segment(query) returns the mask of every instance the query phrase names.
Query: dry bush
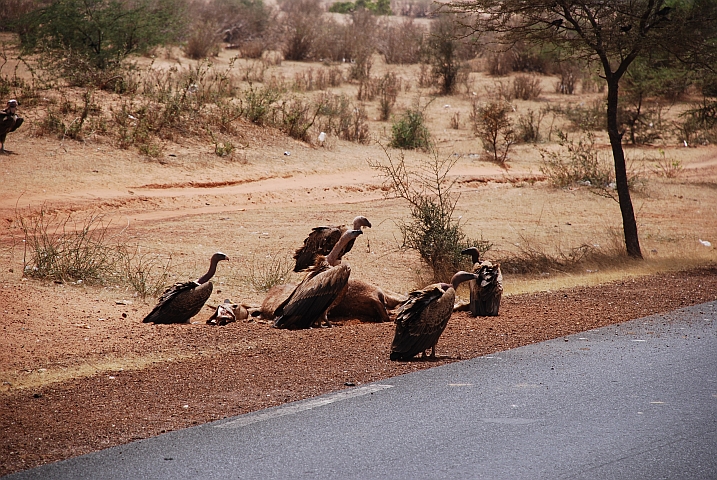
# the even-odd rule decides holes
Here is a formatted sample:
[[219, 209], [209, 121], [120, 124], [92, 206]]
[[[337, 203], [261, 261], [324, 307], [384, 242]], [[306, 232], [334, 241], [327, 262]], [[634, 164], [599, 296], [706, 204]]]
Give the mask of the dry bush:
[[460, 128], [460, 112], [455, 112], [452, 116], [450, 120], [450, 128], [455, 129], [457, 129], [456, 130]]
[[660, 156], [654, 160], [654, 166], [653, 170], [656, 175], [668, 178], [676, 178], [683, 172], [683, 166], [682, 161], [666, 156], [665, 150], [659, 149]]
[[594, 188], [604, 192], [614, 189], [614, 170], [609, 160], [601, 156], [595, 146], [595, 137], [593, 133], [587, 132], [584, 139], [579, 139], [577, 144], [563, 132], [559, 132], [559, 142], [563, 150], [559, 152], [541, 150], [540, 154], [542, 158], [540, 171], [547, 176], [552, 185], [558, 188], [580, 185]]
[[405, 18], [401, 23], [389, 22], [385, 23], [379, 37], [379, 51], [384, 57], [386, 64], [415, 64], [420, 62], [423, 49], [424, 39], [427, 33], [425, 28], [415, 23], [413, 18]]
[[486, 66], [488, 73], [492, 76], [505, 76], [512, 72], [512, 60], [513, 60], [511, 52], [502, 50], [495, 50], [487, 53]]
[[401, 79], [394, 72], [387, 72], [383, 77], [378, 80], [379, 109], [380, 113], [380, 120], [384, 121], [388, 120], [396, 102], [398, 94], [401, 89]]
[[541, 138], [540, 131], [540, 125], [545, 116], [547, 115], [548, 111], [544, 108], [537, 112], [537, 113], [531, 109], [528, 109], [527, 113], [523, 114], [518, 117], [516, 136], [516, 141], [526, 143], [535, 143], [539, 142]]
[[437, 86], [437, 78], [432, 74], [430, 66], [422, 63], [419, 68], [418, 76], [417, 81], [419, 88], [429, 88]]
[[551, 112], [564, 116], [570, 123], [574, 131], [602, 130], [606, 130], [606, 100], [599, 99], [593, 101], [588, 104], [583, 104], [551, 107]]
[[485, 150], [489, 156], [490, 160], [505, 168], [508, 154], [510, 148], [515, 142], [515, 134], [512, 124], [508, 115], [512, 108], [507, 102], [491, 102], [483, 106], [479, 105], [474, 99], [472, 106], [471, 119], [474, 129], [474, 131], [481, 141]]
[[517, 75], [513, 80], [512, 88], [513, 92], [513, 98], [524, 100], [536, 100], [542, 92], [542, 90], [539, 77], [532, 75]]
[[241, 42], [238, 46], [240, 52], [243, 58], [256, 59], [261, 59], [263, 56], [267, 48], [265, 42], [259, 39], [254, 39]]
[[624, 267], [625, 262], [630, 260], [618, 237], [611, 244], [604, 248], [597, 244], [589, 244], [585, 243], [567, 250], [561, 247], [558, 238], [556, 246], [537, 245], [522, 235], [521, 240], [516, 245], [520, 251], [516, 254], [508, 255], [498, 260], [504, 273], [530, 275], [543, 275], [551, 273], [575, 273], [588, 270], [597, 270], [612, 267]]
[[378, 31], [378, 25], [376, 17], [368, 10], [361, 9], [351, 13], [351, 21], [348, 27], [347, 33], [349, 41], [348, 46], [350, 50], [350, 54], [351, 64], [349, 70], [349, 79], [361, 82], [369, 78], [373, 63], [372, 57], [376, 49], [376, 39]]
[[283, 55], [286, 60], [300, 61], [310, 59], [313, 55], [316, 42], [325, 23], [323, 6], [320, 0], [293, 0], [282, 2], [280, 7], [284, 15], [278, 18], [283, 31], [282, 35]]
[[195, 23], [191, 29], [189, 36], [183, 46], [183, 52], [188, 58], [195, 59], [203, 59], [212, 56], [216, 56], [219, 52], [217, 26], [214, 22], [207, 21], [203, 22]]
[[391, 8], [395, 15], [398, 15], [406, 17], [420, 18], [424, 18], [428, 17], [436, 10], [437, 6], [433, 0], [393, 0], [392, 2]]
[[275, 286], [289, 282], [292, 272], [294, 264], [293, 260], [283, 252], [277, 252], [273, 254], [268, 254], [261, 258], [257, 258], [253, 255], [249, 266], [249, 270], [248, 274], [242, 276], [242, 281], [257, 292], [266, 292]]
[[576, 93], [576, 86], [582, 75], [581, 71], [575, 64], [569, 63], [564, 63], [559, 65], [558, 72], [560, 78], [555, 85], [555, 93], [570, 95]]

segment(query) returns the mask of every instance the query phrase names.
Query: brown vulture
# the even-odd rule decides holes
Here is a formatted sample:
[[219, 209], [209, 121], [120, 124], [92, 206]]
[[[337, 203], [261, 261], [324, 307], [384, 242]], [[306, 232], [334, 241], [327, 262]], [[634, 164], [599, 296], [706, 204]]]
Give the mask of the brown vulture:
[[435, 347], [440, 337], [450, 320], [455, 300], [455, 291], [460, 283], [477, 278], [475, 274], [463, 271], [459, 271], [453, 276], [450, 284], [442, 283], [431, 284], [422, 289], [409, 293], [408, 298], [401, 306], [396, 319], [396, 326], [394, 338], [391, 347], [390, 360], [409, 360], [420, 352], [424, 358], [428, 349], [432, 350], [430, 357], [435, 359]]
[[471, 247], [460, 252], [465, 255], [471, 255], [473, 263], [473, 273], [478, 274], [478, 279], [470, 282], [469, 286], [470, 292], [470, 311], [473, 316], [498, 316], [503, 289], [501, 268], [499, 263], [494, 264], [487, 260], [480, 262], [480, 251], [475, 247]]
[[[349, 229], [347, 225], [341, 225], [339, 226], [323, 226], [315, 227], [305, 240], [303, 246], [295, 251], [294, 258], [296, 261], [294, 272], [299, 272], [313, 266], [318, 255], [328, 255], [341, 237], [343, 233]], [[361, 230], [361, 227], [372, 227], [370, 222], [366, 217], [358, 216], [353, 221], [353, 230]], [[344, 249], [338, 256], [339, 260], [345, 254], [349, 252], [353, 246], [354, 241], [352, 240], [346, 244]]]
[[218, 262], [224, 260], [229, 260], [225, 253], [217, 252], [211, 256], [209, 271], [195, 281], [175, 284], [164, 291], [153, 310], [143, 319], [143, 323], [167, 324], [186, 323], [201, 310], [205, 303], [209, 298], [213, 289], [213, 285], [209, 280], [215, 275]]
[[340, 256], [345, 250], [347, 244], [353, 241], [363, 232], [359, 229], [345, 231], [326, 258], [321, 255], [317, 257], [314, 265], [303, 279], [296, 287], [286, 300], [279, 305], [274, 313], [275, 319], [274, 328], [299, 329], [311, 328], [315, 323], [323, 321], [330, 326], [327, 316], [329, 310], [342, 299], [346, 292], [351, 269], [348, 263], [341, 263]]

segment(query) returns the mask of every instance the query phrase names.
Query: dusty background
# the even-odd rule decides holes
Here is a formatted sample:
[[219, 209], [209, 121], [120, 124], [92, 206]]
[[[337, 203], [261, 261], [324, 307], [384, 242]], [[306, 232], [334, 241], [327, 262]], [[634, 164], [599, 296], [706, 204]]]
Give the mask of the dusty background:
[[[415, 254], [400, 250], [398, 222], [409, 215], [405, 202], [387, 197], [383, 182], [366, 162], [386, 159], [378, 144], [358, 145], [330, 138], [325, 145], [300, 143], [270, 129], [241, 124], [241, 147], [232, 158], [218, 158], [207, 143], [190, 139], [165, 144], [162, 157], [149, 159], [132, 150], [121, 150], [99, 136], [81, 142], [37, 136], [34, 127], [46, 113], [42, 104], [30, 109], [19, 108], [27, 123], [8, 137], [7, 146], [14, 154], [0, 157], [0, 326], [0, 475], [176, 429], [449, 362], [707, 301], [717, 299], [717, 147], [686, 148], [671, 144], [626, 150], [632, 166], [646, 181], [633, 198], [645, 261], [634, 262], [618, 256], [612, 263], [569, 273], [551, 270], [527, 278], [504, 271], [505, 295], [499, 318], [472, 318], [456, 312], [438, 346], [439, 361], [388, 362], [388, 352], [394, 325], [345, 321], [332, 328], [296, 332], [278, 331], [261, 322], [240, 322], [218, 328], [203, 324], [212, 312], [208, 307], [190, 325], [158, 326], [139, 323], [154, 305], [155, 298], [143, 299], [126, 287], [47, 282], [23, 276], [25, 252], [18, 216], [30, 216], [43, 209], [52, 215], [101, 215], [117, 236], [141, 246], [141, 251], [172, 259], [173, 281], [185, 281], [203, 274], [212, 253], [221, 249], [232, 261], [220, 263], [210, 306], [227, 299], [257, 305], [264, 296], [249, 281], [264, 262], [289, 257], [314, 225], [344, 223], [361, 213], [373, 222], [348, 256], [353, 276], [400, 294], [425, 284], [429, 275]], [[528, 246], [547, 252], [564, 252], [582, 244], [597, 245], [609, 252], [622, 244], [618, 203], [581, 188], [557, 190], [549, 186], [540, 172], [540, 156], [536, 145], [515, 146], [505, 170], [477, 159], [482, 147], [465, 123], [457, 130], [448, 127], [453, 112], [468, 118], [469, 92], [435, 100], [426, 108], [429, 125], [442, 155], [460, 155], [453, 172], [461, 195], [457, 211], [467, 235], [494, 243], [487, 257], [497, 261]], [[562, 96], [550, 93], [553, 79], [545, 77], [546, 92], [535, 102], [516, 102], [518, 110], [558, 102], [588, 102], [592, 95]], [[662, 154], [681, 163], [683, 171], [673, 179], [657, 175], [655, 164]], [[391, 124], [371, 119], [372, 138], [386, 144]], [[475, 73], [475, 90], [482, 96], [493, 79]], [[287, 77], [308, 65], [285, 62], [279, 68]], [[400, 97], [398, 112], [416, 100], [416, 88]], [[408, 80], [417, 74], [413, 66], [400, 71]], [[225, 52], [215, 62], [227, 62], [230, 54]], [[407, 153], [409, 162], [421, 154]], [[377, 74], [387, 66], [376, 63]], [[608, 151], [603, 139], [598, 148]]]

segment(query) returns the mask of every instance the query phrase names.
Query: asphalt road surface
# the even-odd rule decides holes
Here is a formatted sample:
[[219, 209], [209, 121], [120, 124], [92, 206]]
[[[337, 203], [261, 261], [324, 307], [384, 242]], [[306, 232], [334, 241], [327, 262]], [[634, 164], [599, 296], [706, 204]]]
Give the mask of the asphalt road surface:
[[662, 315], [657, 315], [369, 384], [127, 444], [8, 476], [12, 479], [414, 479], [717, 479], [717, 301]]

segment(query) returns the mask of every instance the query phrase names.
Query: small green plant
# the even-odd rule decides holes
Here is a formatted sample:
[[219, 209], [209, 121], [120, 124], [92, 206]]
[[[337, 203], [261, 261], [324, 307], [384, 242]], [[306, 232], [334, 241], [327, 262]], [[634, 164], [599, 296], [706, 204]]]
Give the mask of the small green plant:
[[392, 139], [390, 145], [391, 147], [405, 149], [418, 149], [428, 151], [432, 144], [429, 131], [425, 123], [423, 111], [417, 108], [407, 110], [401, 117], [392, 124]]
[[281, 252], [270, 254], [258, 259], [254, 255], [249, 266], [248, 283], [256, 292], [266, 292], [274, 286], [282, 284], [288, 281], [293, 268], [293, 263], [291, 259]]
[[681, 161], [666, 157], [665, 150], [659, 149], [660, 157], [656, 160], [654, 170], [657, 175], [669, 178], [675, 178], [679, 176], [684, 168]]

